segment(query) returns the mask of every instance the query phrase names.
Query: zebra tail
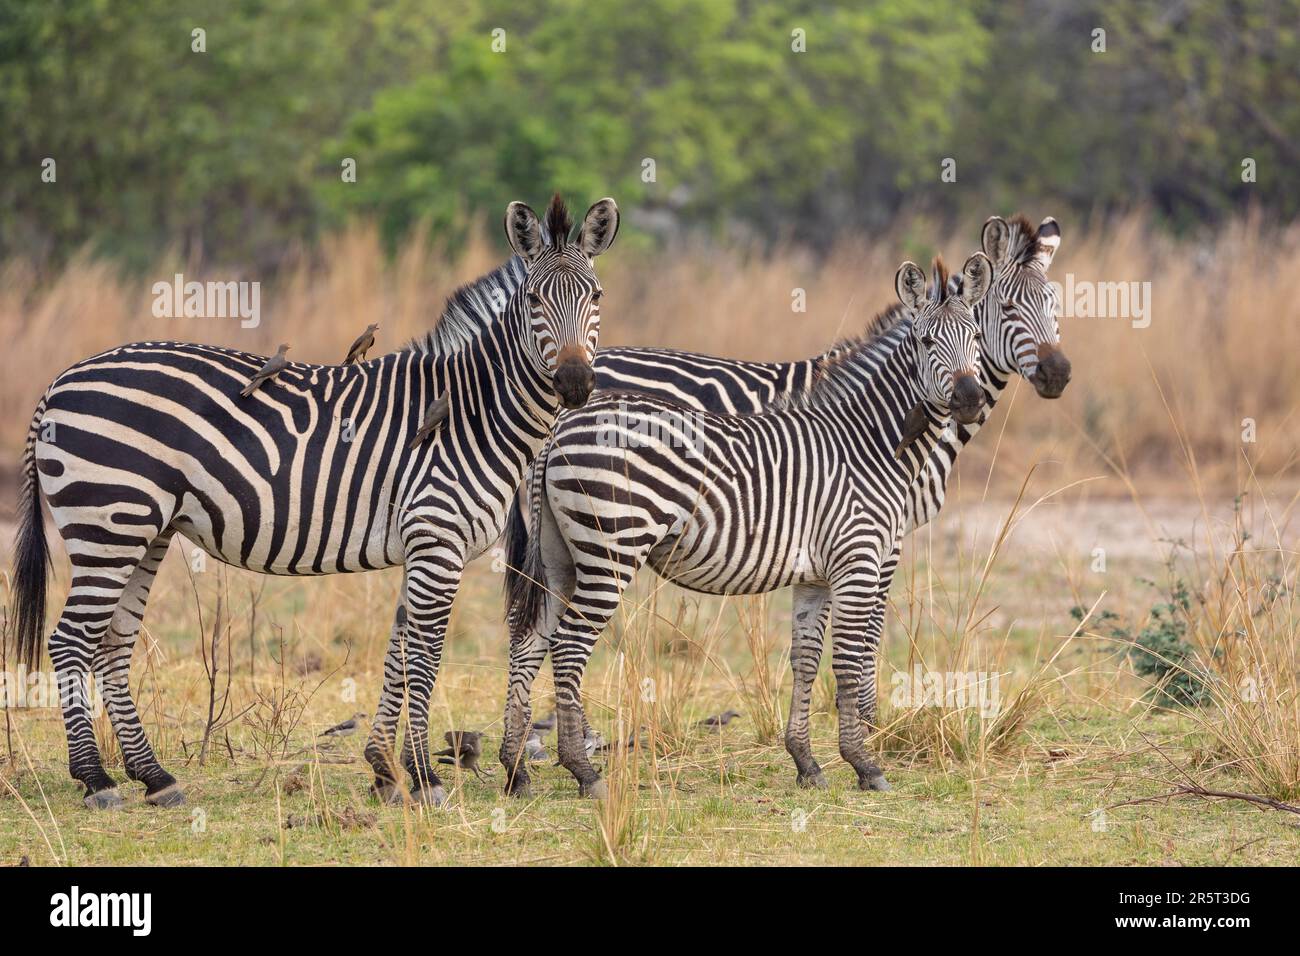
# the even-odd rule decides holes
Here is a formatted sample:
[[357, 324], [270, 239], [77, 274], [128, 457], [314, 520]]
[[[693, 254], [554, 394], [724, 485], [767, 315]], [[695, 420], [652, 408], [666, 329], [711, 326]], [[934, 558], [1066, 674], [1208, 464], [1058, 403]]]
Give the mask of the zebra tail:
[[541, 537], [539, 529], [541, 490], [544, 486], [545, 448], [529, 471], [524, 486], [528, 497], [532, 531], [531, 537], [525, 524], [519, 495], [515, 496], [507, 522], [506, 537], [507, 566], [506, 570], [507, 618], [512, 639], [516, 632], [538, 624], [547, 589], [541, 551]]
[[16, 623], [14, 634], [18, 661], [26, 663], [29, 670], [37, 669], [43, 646], [47, 593], [47, 574], [51, 564], [41, 507], [36, 457], [36, 443], [47, 400], [43, 397], [36, 410], [27, 437], [20, 480], [18, 508], [19, 523], [14, 558], [13, 582]]

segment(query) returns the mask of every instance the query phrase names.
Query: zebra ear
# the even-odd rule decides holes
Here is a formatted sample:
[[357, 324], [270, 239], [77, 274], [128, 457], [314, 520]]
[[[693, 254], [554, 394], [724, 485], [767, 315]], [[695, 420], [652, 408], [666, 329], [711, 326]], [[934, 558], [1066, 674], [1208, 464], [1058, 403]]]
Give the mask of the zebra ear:
[[1039, 226], [1037, 234], [1038, 240], [1033, 259], [1044, 271], [1048, 269], [1060, 244], [1061, 238], [1061, 233], [1059, 225], [1053, 217], [1046, 217]]
[[992, 264], [989, 258], [983, 252], [977, 252], [967, 259], [963, 267], [962, 299], [969, 306], [974, 307], [986, 294], [990, 285], [992, 277]]
[[537, 215], [527, 204], [517, 201], [509, 204], [506, 211], [504, 226], [508, 240], [513, 250], [528, 263], [532, 263], [544, 247], [541, 224]]
[[586, 213], [578, 238], [578, 245], [588, 257], [593, 259], [606, 251], [614, 241], [620, 225], [620, 217], [615, 201], [607, 197], [595, 202]]
[[1009, 245], [1010, 230], [1006, 221], [1002, 217], [994, 216], [985, 221], [982, 233], [982, 249], [992, 262], [999, 263], [1006, 259]]
[[926, 280], [924, 272], [914, 262], [905, 261], [896, 274], [895, 286], [897, 295], [902, 303], [914, 312], [918, 310], [926, 303]]

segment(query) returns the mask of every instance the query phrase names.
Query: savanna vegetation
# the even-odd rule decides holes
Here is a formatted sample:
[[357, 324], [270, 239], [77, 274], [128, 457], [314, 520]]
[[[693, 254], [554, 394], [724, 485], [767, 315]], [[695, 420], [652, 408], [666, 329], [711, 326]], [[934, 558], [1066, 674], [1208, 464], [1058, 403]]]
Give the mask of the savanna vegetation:
[[[154, 589], [131, 680], [147, 732], [190, 796], [185, 810], [147, 808], [130, 785], [125, 813], [89, 815], [69, 778], [60, 712], [23, 685], [9, 656], [0, 768], [0, 863], [642, 863], [1289, 864], [1300, 849], [1300, 649], [1296, 517], [1300, 446], [1300, 179], [1299, 5], [1294, 2], [913, 2], [860, 5], [672, 0], [627, 4], [374, 1], [236, 4], [216, 13], [153, 0], [0, 4], [0, 472], [9, 483], [39, 394], [62, 368], [102, 348], [142, 338], [196, 340], [267, 352], [286, 340], [299, 360], [335, 362], [366, 323], [379, 322], [379, 348], [394, 348], [430, 326], [449, 292], [503, 260], [498, 220], [510, 199], [617, 197], [627, 232], [601, 264], [603, 344], [667, 345], [761, 360], [809, 356], [887, 306], [900, 260], [968, 256], [988, 214], [1055, 215], [1064, 235], [1051, 272], [1067, 296], [1060, 328], [1075, 378], [1054, 403], [1014, 384], [955, 475], [944, 516], [909, 542], [892, 596], [882, 681], [883, 727], [873, 741], [896, 789], [861, 795], [835, 754], [832, 680], [825, 673], [815, 703], [814, 744], [833, 789], [800, 792], [779, 734], [788, 704], [789, 598], [705, 599], [643, 576], [599, 647], [586, 680], [592, 719], [608, 741], [609, 799], [583, 801], [565, 770], [540, 763], [530, 801], [503, 798], [495, 761], [507, 666], [499, 555], [473, 565], [459, 599], [433, 706], [435, 728], [485, 730], [492, 779], [449, 773], [450, 809], [384, 808], [370, 801], [360, 738], [319, 739], [319, 731], [375, 704], [398, 573], [270, 580], [201, 562], [178, 539]], [[155, 317], [152, 284], [182, 272], [187, 280], [261, 281], [261, 320]], [[996, 675], [1000, 705], [991, 711], [893, 693], [918, 673]], [[1121, 314], [1091, 315], [1069, 290], [1123, 282], [1133, 297]], [[109, 772], [124, 777], [106, 715], [96, 725]], [[0, 495], [0, 541], [8, 554], [13, 498]], [[729, 708], [744, 716], [715, 732], [698, 721]], [[535, 712], [552, 707], [545, 671]], [[68, 585], [60, 554], [52, 603]], [[939, 179], [947, 157], [956, 159], [956, 183]], [[56, 159], [57, 181], [41, 181], [44, 159]]]

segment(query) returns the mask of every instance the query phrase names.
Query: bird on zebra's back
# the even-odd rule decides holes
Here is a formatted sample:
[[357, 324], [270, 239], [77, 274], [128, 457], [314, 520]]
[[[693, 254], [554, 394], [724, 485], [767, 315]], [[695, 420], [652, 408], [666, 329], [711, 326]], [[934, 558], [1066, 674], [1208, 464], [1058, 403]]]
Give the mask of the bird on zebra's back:
[[288, 365], [286, 353], [290, 347], [287, 343], [278, 346], [277, 353], [269, 359], [265, 364], [250, 380], [248, 384], [240, 393], [242, 397], [248, 397], [264, 383], [277, 377]]
[[856, 773], [860, 790], [889, 790], [884, 774], [868, 754], [857, 704], [869, 624], [882, 564], [906, 529], [908, 492], [951, 426], [977, 422], [987, 400], [980, 378], [982, 332], [972, 309], [988, 288], [993, 266], [981, 251], [968, 258], [954, 287], [938, 258], [933, 286], [919, 267], [906, 261], [894, 279], [900, 305], [882, 313], [867, 336], [830, 353], [817, 367], [809, 393], [765, 413], [737, 416], [698, 412], [687, 417], [669, 399], [607, 392], [559, 421], [526, 489], [532, 535], [512, 519], [506, 547], [511, 647], [503, 749], [507, 793], [527, 793], [527, 768], [518, 761], [520, 714], [543, 659], [549, 654], [554, 675], [560, 761], [577, 779], [580, 794], [601, 797], [607, 789], [585, 748], [581, 680], [595, 643], [618, 608], [623, 591], [644, 564], [680, 587], [712, 594], [759, 594], [794, 585], [794, 642], [799, 645], [786, 738], [801, 787], [828, 785], [811, 751], [809, 711], [822, 645], [818, 622], [830, 607], [840, 754]]
[[449, 391], [444, 391], [428, 405], [423, 415], [421, 425], [408, 445], [408, 450], [413, 450], [426, 441], [431, 433], [441, 425], [448, 415], [450, 407]]
[[319, 734], [320, 737], [344, 737], [353, 735], [361, 727], [368, 718], [368, 714], [363, 712], [357, 712], [350, 718], [327, 729]]
[[360, 336], [353, 342], [341, 364], [346, 365], [365, 361], [366, 354], [375, 344], [374, 332], [379, 328], [379, 324], [370, 324]]
[[[146, 803], [175, 807], [185, 801], [175, 779], [158, 761], [132, 696], [128, 670], [156, 575], [177, 533], [213, 558], [251, 571], [281, 575], [321, 575], [402, 567], [404, 573], [384, 661], [379, 698], [363, 753], [374, 773], [373, 794], [382, 801], [442, 806], [447, 800], [429, 746], [429, 713], [451, 612], [467, 564], [495, 545], [526, 469], [542, 448], [561, 409], [582, 407], [592, 390], [603, 294], [594, 264], [618, 234], [619, 214], [613, 199], [598, 200], [576, 224], [558, 194], [542, 217], [521, 201], [508, 204], [503, 229], [515, 254], [497, 269], [452, 294], [432, 328], [404, 346], [366, 364], [367, 374], [334, 365], [292, 364], [283, 388], [264, 388], [248, 403], [249, 370], [261, 368], [250, 387], [255, 389], [290, 363], [236, 350], [185, 342], [132, 342], [83, 359], [57, 376], [35, 405], [27, 433], [12, 579], [18, 655], [37, 670], [46, 649], [61, 686], [69, 775], [85, 787], [83, 802], [91, 810], [120, 807], [118, 784], [104, 765], [90, 704], [90, 675], [95, 673], [128, 778], [143, 785]], [[45, 631], [50, 556], [42, 498], [67, 548], [72, 582], [54, 630]], [[444, 418], [445, 440], [408, 448], [429, 402], [449, 389], [475, 413]], [[399, 751], [398, 730], [404, 714], [407, 727]]]

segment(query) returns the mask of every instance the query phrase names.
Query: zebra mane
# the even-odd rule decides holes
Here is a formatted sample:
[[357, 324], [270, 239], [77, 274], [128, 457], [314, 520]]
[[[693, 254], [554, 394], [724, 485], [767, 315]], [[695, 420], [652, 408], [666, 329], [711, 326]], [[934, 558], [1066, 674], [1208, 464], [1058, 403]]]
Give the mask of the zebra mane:
[[[941, 255], [935, 255], [932, 264], [932, 280], [929, 290], [930, 299], [939, 303], [945, 302], [951, 295], [954, 290], [949, 275], [949, 271]], [[960, 290], [960, 279], [957, 279], [957, 290]]]
[[545, 228], [550, 238], [550, 244], [558, 249], [562, 249], [567, 243], [573, 227], [572, 219], [565, 203], [559, 194], [555, 193], [551, 200], [545, 216]]
[[504, 312], [506, 304], [523, 281], [526, 272], [523, 260], [513, 255], [506, 263], [476, 280], [460, 287], [449, 297], [439, 319], [428, 332], [413, 339], [404, 349], [428, 355], [445, 356], [458, 351], [498, 320]]
[[805, 391], [791, 394], [773, 403], [773, 410], [792, 411], [826, 406], [858, 392], [861, 388], [861, 371], [875, 369], [880, 363], [883, 354], [893, 347], [895, 340], [893, 333], [912, 318], [911, 311], [900, 303], [895, 303], [876, 315], [861, 335], [840, 339], [814, 359], [811, 384]]
[[1017, 213], [1007, 220], [1009, 231], [1009, 242], [1007, 256], [1009, 262], [1018, 265], [1028, 264], [1039, 250], [1039, 229], [1030, 222], [1023, 214]]

